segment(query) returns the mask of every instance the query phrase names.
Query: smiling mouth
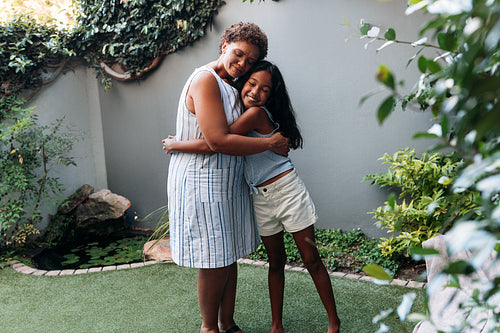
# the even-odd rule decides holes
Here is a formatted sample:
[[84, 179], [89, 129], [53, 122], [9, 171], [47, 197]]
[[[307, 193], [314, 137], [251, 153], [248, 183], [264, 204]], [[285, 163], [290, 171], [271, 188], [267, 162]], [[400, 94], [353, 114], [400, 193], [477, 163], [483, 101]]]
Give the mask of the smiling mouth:
[[257, 103], [258, 101], [258, 99], [252, 97], [248, 95], [247, 94], [247, 99], [252, 103]]
[[239, 77], [241, 75], [243, 71], [240, 69], [236, 67], [234, 67], [234, 69], [238, 75]]

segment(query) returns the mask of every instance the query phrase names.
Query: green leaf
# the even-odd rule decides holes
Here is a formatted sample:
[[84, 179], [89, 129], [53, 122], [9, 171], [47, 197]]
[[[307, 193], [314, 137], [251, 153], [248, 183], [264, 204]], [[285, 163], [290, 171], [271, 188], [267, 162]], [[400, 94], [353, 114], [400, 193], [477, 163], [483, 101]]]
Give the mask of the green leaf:
[[380, 266], [376, 264], [372, 263], [373, 264], [366, 265], [363, 269], [363, 271], [370, 276], [379, 280], [386, 281], [391, 281], [392, 277]]
[[455, 51], [457, 48], [458, 44], [458, 40], [455, 34], [453, 33], [439, 33], [437, 37], [437, 38], [440, 48], [447, 51]]
[[394, 96], [389, 96], [389, 97], [385, 99], [379, 107], [377, 113], [377, 117], [380, 124], [382, 124], [385, 120], [392, 112], [395, 108], [396, 104], [396, 100]]
[[393, 209], [394, 209], [396, 202], [396, 195], [395, 193], [391, 193], [388, 198], [387, 202], [389, 206]]
[[370, 29], [370, 25], [366, 24], [364, 24], [360, 29], [361, 34], [363, 35], [367, 35], [367, 34]]
[[442, 114], [442, 118], [440, 123], [442, 132], [442, 136], [444, 137], [448, 134], [449, 126], [448, 116], [446, 114]]
[[424, 248], [420, 246], [417, 246], [410, 248], [410, 254], [415, 255], [423, 256], [430, 255], [438, 255], [441, 253], [437, 250], [432, 248]]
[[474, 267], [467, 262], [465, 261], [461, 260], [459, 261], [453, 262], [448, 265], [443, 271], [444, 273], [451, 274], [461, 274], [468, 275], [474, 272], [475, 271]]
[[421, 73], [425, 73], [427, 69], [427, 60], [424, 56], [420, 56], [418, 60], [418, 67]]
[[376, 77], [377, 80], [382, 83], [386, 86], [393, 90], [395, 89], [395, 82], [393, 74], [391, 72], [388, 67], [384, 65], [380, 65], [377, 72]]
[[441, 67], [437, 62], [430, 60], [428, 60], [427, 63], [427, 67], [432, 74], [434, 74], [440, 71], [441, 71]]
[[423, 138], [438, 138], [438, 136], [436, 134], [424, 132], [420, 132], [415, 134], [411, 137], [414, 139]]
[[387, 40], [391, 40], [391, 41], [396, 39], [396, 33], [394, 29], [393, 28], [389, 28], [385, 33], [384, 36]]

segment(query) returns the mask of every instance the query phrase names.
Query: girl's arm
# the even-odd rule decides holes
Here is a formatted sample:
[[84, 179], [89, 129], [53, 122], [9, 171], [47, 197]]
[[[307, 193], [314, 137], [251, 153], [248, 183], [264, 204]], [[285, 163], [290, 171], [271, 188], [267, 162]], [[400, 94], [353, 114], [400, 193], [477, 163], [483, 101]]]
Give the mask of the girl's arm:
[[[209, 147], [212, 151], [231, 155], [249, 155], [259, 153], [267, 150], [271, 150], [282, 155], [286, 155], [289, 150], [288, 139], [278, 133], [269, 138], [252, 138], [240, 135], [230, 133], [220, 96], [220, 90], [216, 80], [210, 73], [206, 72], [199, 75], [193, 80], [189, 89], [186, 104], [191, 111], [195, 111], [200, 129]], [[188, 106], [193, 105], [192, 110]]]

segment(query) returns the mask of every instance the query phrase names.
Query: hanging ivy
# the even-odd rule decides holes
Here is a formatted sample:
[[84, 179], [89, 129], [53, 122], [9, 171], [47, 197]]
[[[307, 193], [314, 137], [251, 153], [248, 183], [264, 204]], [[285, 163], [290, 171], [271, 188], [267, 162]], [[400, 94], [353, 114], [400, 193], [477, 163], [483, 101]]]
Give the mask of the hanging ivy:
[[98, 77], [107, 90], [111, 85], [111, 77], [121, 81], [138, 79], [158, 65], [162, 57], [192, 43], [204, 35], [218, 9], [225, 2], [220, 0], [162, 0], [158, 1], [136, 0], [77, 0], [77, 26], [71, 31], [59, 30], [53, 25], [36, 23], [34, 19], [24, 16], [16, 16], [10, 23], [0, 25], [0, 99], [10, 95], [19, 95], [24, 91], [32, 92], [31, 96], [45, 83], [49, 82], [62, 71], [72, 68], [83, 60], [89, 66], [95, 69]]
[[[110, 83], [109, 76], [119, 80], [127, 80], [139, 78], [145, 73], [157, 65], [162, 56], [176, 51], [203, 36], [214, 15], [223, 2], [218, 0], [164, 0], [158, 1], [136, 0], [112, 0], [108, 1], [94, 0], [79, 1], [80, 13], [77, 19], [78, 27], [74, 38], [78, 54], [101, 73], [102, 82], [108, 87]], [[109, 75], [103, 75], [103, 71]]]
[[48, 83], [53, 75], [48, 74], [59, 71], [66, 59], [74, 55], [74, 51], [67, 48], [70, 37], [67, 31], [57, 30], [55, 26], [39, 24], [33, 19], [26, 16], [17, 16], [8, 24], [0, 25], [0, 100], [5, 96], [16, 95], [24, 90], [28, 90], [32, 96], [44, 83]]

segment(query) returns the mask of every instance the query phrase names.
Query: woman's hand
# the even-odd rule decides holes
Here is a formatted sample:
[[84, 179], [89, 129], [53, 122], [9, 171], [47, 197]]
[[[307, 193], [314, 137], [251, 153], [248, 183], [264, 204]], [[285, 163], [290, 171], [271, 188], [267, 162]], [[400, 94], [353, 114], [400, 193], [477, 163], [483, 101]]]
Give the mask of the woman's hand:
[[288, 156], [288, 153], [290, 149], [289, 143], [289, 139], [285, 137], [280, 133], [276, 133], [270, 137], [271, 143], [271, 145], [270, 150], [271, 150], [276, 153], [284, 156]]
[[169, 135], [167, 138], [162, 140], [163, 146], [163, 150], [166, 150], [166, 152], [165, 152], [167, 155], [173, 151], [172, 143], [175, 142], [175, 136], [173, 136]]

